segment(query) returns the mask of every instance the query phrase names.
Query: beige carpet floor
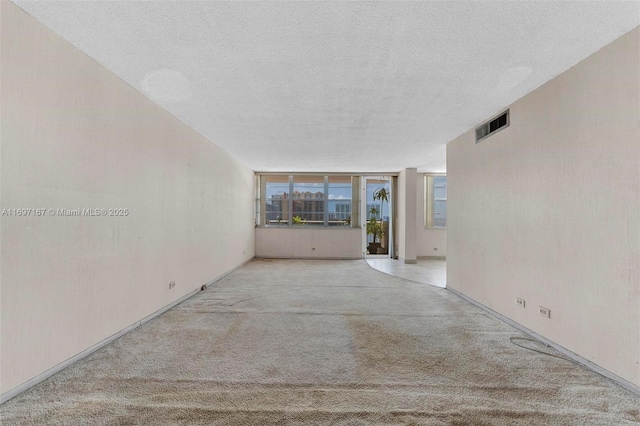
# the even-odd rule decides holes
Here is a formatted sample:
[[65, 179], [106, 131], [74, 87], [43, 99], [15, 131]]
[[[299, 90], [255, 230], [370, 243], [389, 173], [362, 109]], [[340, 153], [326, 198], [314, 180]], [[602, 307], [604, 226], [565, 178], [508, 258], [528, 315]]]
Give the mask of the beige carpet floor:
[[[72, 425], [281, 425], [367, 425], [371, 424], [424, 425], [623, 425], [640, 424], [640, 398], [584, 367], [514, 345], [509, 338], [526, 336], [443, 289], [386, 275], [369, 267], [364, 261], [255, 260], [190, 299], [1, 406], [0, 418], [3, 425], [67, 424]], [[532, 348], [561, 355], [537, 342], [517, 341]]]

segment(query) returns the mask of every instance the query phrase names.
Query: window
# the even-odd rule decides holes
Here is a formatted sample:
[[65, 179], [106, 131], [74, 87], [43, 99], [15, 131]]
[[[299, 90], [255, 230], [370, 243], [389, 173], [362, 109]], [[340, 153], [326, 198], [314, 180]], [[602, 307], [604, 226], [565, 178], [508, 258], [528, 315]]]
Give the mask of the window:
[[276, 175], [278, 176], [264, 176], [265, 182], [265, 199], [266, 201], [264, 209], [266, 217], [264, 223], [268, 225], [273, 224], [289, 224], [289, 214], [290, 184], [290, 180], [289, 176]]
[[279, 226], [303, 225], [308, 226], [350, 226], [352, 211], [352, 176], [298, 175], [260, 175], [258, 180], [259, 186], [257, 201], [257, 221], [258, 225]]
[[293, 176], [293, 187], [292, 191], [293, 197], [293, 205], [292, 214], [293, 224], [318, 225], [324, 226], [325, 222], [325, 176]]
[[446, 214], [447, 192], [447, 183], [446, 176], [442, 175], [425, 175], [425, 227], [430, 228], [446, 228]]
[[328, 176], [328, 209], [327, 226], [351, 225], [352, 205], [352, 189], [351, 176]]

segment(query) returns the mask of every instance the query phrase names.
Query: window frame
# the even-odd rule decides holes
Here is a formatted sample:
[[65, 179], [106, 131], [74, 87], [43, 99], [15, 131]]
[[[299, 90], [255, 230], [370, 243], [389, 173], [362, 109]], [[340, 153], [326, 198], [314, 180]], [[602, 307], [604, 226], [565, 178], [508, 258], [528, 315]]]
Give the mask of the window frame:
[[446, 177], [446, 173], [430, 173], [424, 175], [424, 229], [434, 229], [447, 230], [446, 220], [447, 222], [447, 214], [445, 209], [445, 226], [435, 226], [435, 214], [434, 210], [436, 201], [444, 201], [447, 205], [448, 194], [443, 198], [435, 199], [435, 177]]
[[[311, 229], [326, 228], [352, 228], [357, 227], [358, 221], [353, 219], [354, 209], [354, 195], [358, 189], [354, 190], [354, 179], [355, 175], [337, 174], [308, 174], [286, 173], [269, 173], [267, 174], [257, 174], [256, 209], [255, 223], [259, 227], [298, 227], [294, 222], [295, 211], [296, 209], [294, 203], [299, 202], [304, 202], [306, 198], [299, 198], [295, 196], [295, 188], [297, 184], [305, 184], [304, 179], [307, 175], [312, 180], [321, 180], [323, 184], [321, 187], [323, 196], [315, 200], [307, 200], [322, 202], [323, 209], [322, 216], [322, 223], [316, 223], [317, 221], [305, 228]], [[271, 200], [267, 195], [268, 176], [278, 176], [284, 178], [288, 178], [288, 192], [287, 196], [288, 204], [288, 219], [279, 223], [268, 223], [267, 216], [267, 202]], [[331, 177], [341, 176], [348, 177], [351, 196], [347, 199], [341, 200], [342, 203], [349, 203], [351, 212], [350, 222], [345, 219], [345, 224], [338, 225], [336, 219], [330, 219], [329, 204], [335, 200], [330, 199], [331, 187], [333, 183]]]

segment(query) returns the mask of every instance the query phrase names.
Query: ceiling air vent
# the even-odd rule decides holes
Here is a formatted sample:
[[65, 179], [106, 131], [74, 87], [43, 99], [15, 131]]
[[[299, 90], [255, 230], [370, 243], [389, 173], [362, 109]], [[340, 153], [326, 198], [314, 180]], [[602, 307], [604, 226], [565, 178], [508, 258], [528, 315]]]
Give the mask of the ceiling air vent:
[[509, 115], [509, 110], [507, 110], [500, 115], [476, 128], [475, 132], [476, 136], [476, 143], [477, 143], [495, 133], [509, 126], [510, 122]]

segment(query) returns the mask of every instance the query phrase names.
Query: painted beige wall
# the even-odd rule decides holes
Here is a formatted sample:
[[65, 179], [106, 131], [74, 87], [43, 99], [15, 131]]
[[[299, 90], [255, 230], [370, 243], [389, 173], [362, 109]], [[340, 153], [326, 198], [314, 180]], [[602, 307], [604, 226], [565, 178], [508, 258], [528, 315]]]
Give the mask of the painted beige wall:
[[355, 259], [362, 258], [362, 228], [330, 228], [292, 227], [288, 228], [266, 227], [255, 227], [255, 235], [256, 257], [273, 258], [308, 258]]
[[[1, 208], [129, 208], [128, 217], [1, 217], [1, 393], [6, 392], [150, 314], [254, 257], [253, 172], [8, 2], [2, 0], [1, 43], [2, 78], [1, 85]], [[169, 290], [168, 282], [175, 281], [175, 289]]]
[[447, 244], [446, 229], [425, 228], [425, 209], [426, 205], [425, 194], [425, 174], [418, 174], [417, 185], [416, 229], [416, 253], [418, 257], [437, 257], [446, 256]]
[[[512, 105], [510, 127], [475, 145], [473, 130], [449, 143], [447, 148], [448, 200], [448, 286], [453, 288], [636, 385], [640, 382], [640, 27], [632, 31]], [[541, 316], [537, 311], [539, 304], [551, 310], [551, 320]], [[526, 309], [516, 307], [515, 297], [526, 299]]]

